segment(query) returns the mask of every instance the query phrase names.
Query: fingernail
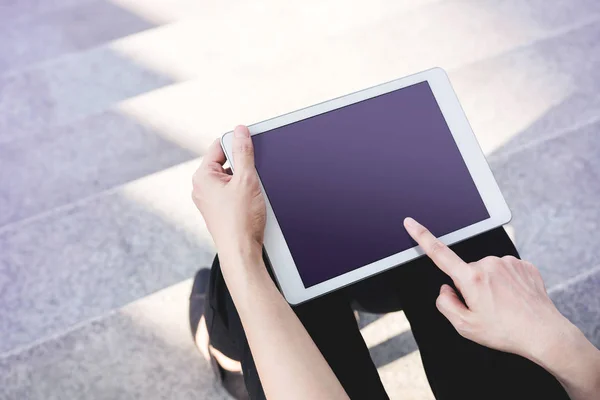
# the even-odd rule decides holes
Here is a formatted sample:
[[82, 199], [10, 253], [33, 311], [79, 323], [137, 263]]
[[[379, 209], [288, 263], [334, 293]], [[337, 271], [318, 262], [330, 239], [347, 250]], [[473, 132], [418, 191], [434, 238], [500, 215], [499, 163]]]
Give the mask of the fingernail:
[[234, 130], [234, 137], [239, 138], [246, 138], [250, 136], [250, 134], [248, 128], [240, 125], [241, 126], [237, 126]]
[[415, 228], [419, 226], [419, 224], [413, 218], [409, 217], [406, 217], [404, 221], [405, 226], [409, 228]]

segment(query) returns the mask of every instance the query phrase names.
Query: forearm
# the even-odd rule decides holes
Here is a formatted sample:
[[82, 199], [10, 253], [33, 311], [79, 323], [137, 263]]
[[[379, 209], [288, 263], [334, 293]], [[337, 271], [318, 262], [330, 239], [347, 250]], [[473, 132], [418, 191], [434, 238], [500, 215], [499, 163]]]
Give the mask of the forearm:
[[[267, 272], [260, 254], [242, 254], [238, 252], [229, 252], [220, 255], [224, 276], [242, 322], [267, 399], [344, 399], [348, 398], [337, 378], [295, 314], [279, 292]], [[237, 264], [235, 268], [226, 268], [232, 264]]]
[[554, 375], [568, 393], [572, 400], [588, 400], [597, 399], [600, 392], [600, 351], [593, 344], [588, 341], [580, 330], [563, 317], [560, 326], [553, 334], [553, 338], [549, 340], [547, 348], [531, 358], [537, 363]]

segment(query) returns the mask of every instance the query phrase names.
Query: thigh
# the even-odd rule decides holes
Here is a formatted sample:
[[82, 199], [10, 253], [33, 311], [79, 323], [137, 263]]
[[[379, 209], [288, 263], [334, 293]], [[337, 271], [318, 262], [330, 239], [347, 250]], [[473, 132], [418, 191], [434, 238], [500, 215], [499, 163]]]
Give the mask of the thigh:
[[[294, 311], [342, 384], [351, 399], [388, 399], [375, 367], [359, 330], [352, 310], [344, 293], [337, 292], [294, 307]], [[230, 357], [241, 361], [247, 389], [252, 399], [263, 399], [264, 395], [258, 374], [238, 315], [221, 274], [217, 257], [211, 271], [209, 291], [209, 308], [206, 313], [212, 316], [206, 320], [211, 340], [211, 345]]]
[[[452, 284], [451, 280], [444, 274], [427, 258], [421, 258], [405, 268], [395, 276], [405, 312], [420, 350], [422, 359], [428, 379], [437, 399], [529, 399], [533, 398], [556, 399], [569, 399], [564, 390], [554, 377], [532, 362], [516, 355], [501, 352], [484, 347], [461, 337], [434, 305], [442, 283]], [[472, 262], [488, 256], [503, 256], [508, 255], [519, 256], [514, 246], [503, 229], [499, 228], [453, 246], [453, 250], [467, 262]]]
[[343, 292], [337, 292], [311, 301], [296, 307], [295, 311], [317, 346], [342, 384], [351, 399], [366, 399], [371, 400], [388, 399], [371, 356], [358, 327], [354, 313], [350, 306], [347, 298]]

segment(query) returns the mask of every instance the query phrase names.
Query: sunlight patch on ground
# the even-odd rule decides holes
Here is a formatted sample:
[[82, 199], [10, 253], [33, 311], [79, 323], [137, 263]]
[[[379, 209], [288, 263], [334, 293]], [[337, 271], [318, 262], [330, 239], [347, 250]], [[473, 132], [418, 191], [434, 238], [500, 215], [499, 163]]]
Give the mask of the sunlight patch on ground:
[[[323, 49], [330, 38], [351, 36], [354, 31], [368, 29], [382, 19], [426, 5], [437, 0], [398, 2], [387, 0], [372, 2], [361, 1], [349, 4], [340, 0], [334, 2], [286, 3], [272, 1], [246, 2], [197, 3], [190, 0], [178, 0], [172, 3], [160, 0], [112, 0], [113, 4], [123, 8], [156, 25], [158, 27], [114, 41], [111, 46], [117, 53], [150, 69], [180, 81], [207, 74], [223, 78], [229, 70], [226, 66], [238, 63], [247, 66], [271, 69], [298, 58], [310, 57], [314, 49]], [[336, 13], [336, 19], [330, 19], [331, 12]]]
[[[193, 343], [188, 320], [189, 300], [188, 301], [193, 281], [189, 279], [182, 282], [143, 298], [128, 305], [123, 308], [119, 312], [129, 316], [134, 323], [145, 328], [145, 331], [151, 332], [162, 339], [168, 344], [188, 351], [194, 349]], [[199, 353], [197, 357], [202, 357]]]
[[[112, 43], [110, 47], [120, 55], [146, 68], [169, 77], [180, 83], [127, 100], [116, 106], [121, 112], [154, 129], [163, 137], [200, 155], [213, 140], [239, 123], [249, 124], [433, 66], [453, 67], [456, 61], [475, 60], [490, 56], [499, 49], [510, 48], [543, 35], [542, 28], [517, 20], [507, 22], [483, 7], [461, 4], [450, 7], [444, 3], [445, 11], [459, 18], [463, 15], [478, 15], [456, 28], [443, 29], [447, 17], [437, 8], [416, 32], [404, 32], [401, 22], [375, 8], [366, 20], [382, 20], [379, 24], [365, 26], [359, 15], [348, 14], [343, 22], [336, 22], [332, 28], [323, 20], [323, 5], [316, 5], [293, 17], [288, 16], [291, 5], [270, 7], [268, 12], [257, 6], [238, 6], [229, 17], [230, 25], [224, 26], [221, 21], [228, 13], [213, 10], [215, 18], [193, 16], [181, 21], [127, 37]], [[555, 80], [522, 80], [523, 71], [544, 70], [544, 56], [529, 61], [536, 67], [500, 63], [496, 71], [468, 77], [464, 86], [458, 82], [456, 88], [484, 151], [489, 155], [569, 95], [567, 79], [558, 75]], [[147, 4], [133, 0], [120, 0], [132, 6], [153, 9], [153, 4], [164, 4], [156, 0]], [[426, 4], [407, 13], [422, 17]], [[475, 38], [468, 32], [476, 27], [479, 33]], [[313, 18], [308, 32], [304, 21]], [[419, 35], [420, 45], [415, 44], [413, 35]], [[489, 29], [481, 28], [479, 24], [489, 24]], [[438, 24], [438, 30], [430, 29], [432, 24]], [[366, 11], [358, 5], [353, 9]]]
[[428, 383], [422, 364], [419, 351], [415, 351], [388, 364], [378, 369], [378, 371], [387, 393], [394, 394], [401, 394], [401, 398], [407, 400], [433, 400], [434, 398]]
[[239, 124], [251, 124], [343, 94], [356, 89], [356, 87], [349, 87], [350, 80], [341, 78], [345, 74], [338, 74], [338, 79], [332, 79], [325, 85], [311, 89], [304, 79], [289, 79], [288, 75], [283, 73], [270, 75], [268, 86], [264, 80], [267, 76], [258, 76], [251, 79], [241, 74], [233, 74], [226, 86], [208, 76], [172, 85], [123, 101], [116, 106], [117, 111], [147, 127], [160, 136], [199, 155], [203, 154], [206, 149], [213, 141]]
[[118, 112], [136, 121], [140, 124], [150, 129], [156, 134], [183, 148], [190, 150], [198, 155], [202, 155], [215, 138], [219, 136], [220, 130], [214, 123], [217, 119], [210, 117], [220, 110], [209, 110], [209, 99], [205, 98], [187, 82], [173, 85], [129, 99], [117, 105]]
[[399, 312], [390, 313], [383, 316], [361, 329], [361, 333], [368, 348], [372, 348], [400, 334], [410, 330], [410, 326], [403, 312]]
[[202, 14], [208, 17], [214, 16], [215, 8], [226, 8], [223, 6], [232, 2], [216, 2], [197, 0], [108, 0], [113, 4], [122, 8], [153, 24], [160, 25], [179, 20], [194, 15]]
[[[531, 80], [518, 78], [524, 75], [531, 76], [535, 74], [524, 74], [521, 68], [519, 73], [513, 68], [498, 68], [497, 73], [492, 79], [485, 82], [479, 82], [479, 89], [471, 91], [472, 96], [459, 96], [484, 153], [488, 156], [507, 143], [514, 137], [525, 131], [533, 124], [544, 117], [550, 110], [563, 102], [571, 93], [568, 81], [557, 76], [555, 80], [549, 79], [537, 79]], [[511, 71], [513, 77], [517, 79], [511, 79]], [[544, 67], [540, 64], [538, 68]]]
[[203, 154], [213, 141], [224, 133], [233, 129], [237, 124], [244, 123], [248, 124], [252, 122], [252, 116], [260, 118], [260, 113], [256, 112], [261, 99], [254, 99], [252, 88], [247, 87], [237, 95], [234, 88], [220, 88], [216, 82], [207, 80], [196, 80], [174, 85], [136, 97], [120, 103], [117, 107], [119, 112], [152, 129], [155, 133], [168, 140], [199, 155]]
[[165, 25], [139, 33], [111, 42], [110, 47], [117, 54], [147, 69], [168, 77], [176, 81], [182, 81], [190, 79], [200, 74], [222, 74], [221, 66], [215, 56], [217, 49], [218, 43], [209, 42], [207, 38], [208, 32], [199, 26], [201, 20], [191, 19], [191, 20]]
[[[285, 70], [291, 80], [304, 76], [315, 77], [314, 86], [325, 84], [339, 73], [345, 74], [352, 83], [360, 75], [372, 76], [372, 82], [377, 83], [436, 66], [449, 68], [493, 55], [544, 35], [543, 29], [529, 23], [526, 17], [509, 19], [496, 15], [495, 10], [467, 3], [436, 1], [421, 1], [397, 2], [381, 0], [375, 3], [362, 1], [349, 4], [339, 1], [330, 2], [288, 3], [269, 1], [259, 2], [221, 3], [196, 13], [195, 7], [182, 0], [173, 5], [157, 0], [113, 0], [114, 3], [156, 23], [161, 24], [161, 16], [168, 21], [170, 13], [182, 13], [186, 17], [173, 23], [123, 38], [113, 43], [112, 48], [121, 55], [146, 67], [179, 81], [201, 76], [211, 76], [226, 84], [235, 64], [242, 68], [236, 72], [250, 79], [255, 73], [267, 75]], [[333, 11], [337, 18], [329, 18]]]
[[516, 245], [516, 234], [514, 226], [510, 224], [504, 225], [504, 227], [507, 234], [513, 243], [514, 244]]
[[121, 188], [120, 193], [123, 197], [143, 207], [150, 212], [166, 221], [169, 225], [181, 230], [189, 235], [200, 244], [201, 243], [212, 247], [212, 239], [199, 212], [196, 208], [191, 198], [193, 174], [200, 164], [201, 159], [196, 159], [148, 176], [128, 184]]

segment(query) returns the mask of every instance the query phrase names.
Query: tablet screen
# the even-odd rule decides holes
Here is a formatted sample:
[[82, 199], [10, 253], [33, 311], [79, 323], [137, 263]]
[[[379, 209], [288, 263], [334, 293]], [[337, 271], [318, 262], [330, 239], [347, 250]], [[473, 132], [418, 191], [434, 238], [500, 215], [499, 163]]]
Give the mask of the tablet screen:
[[253, 136], [257, 169], [267, 195], [305, 287], [311, 286], [416, 246], [403, 227], [403, 218], [410, 216], [427, 226], [436, 236], [442, 236], [490, 217], [472, 179], [428, 83], [422, 82]]

